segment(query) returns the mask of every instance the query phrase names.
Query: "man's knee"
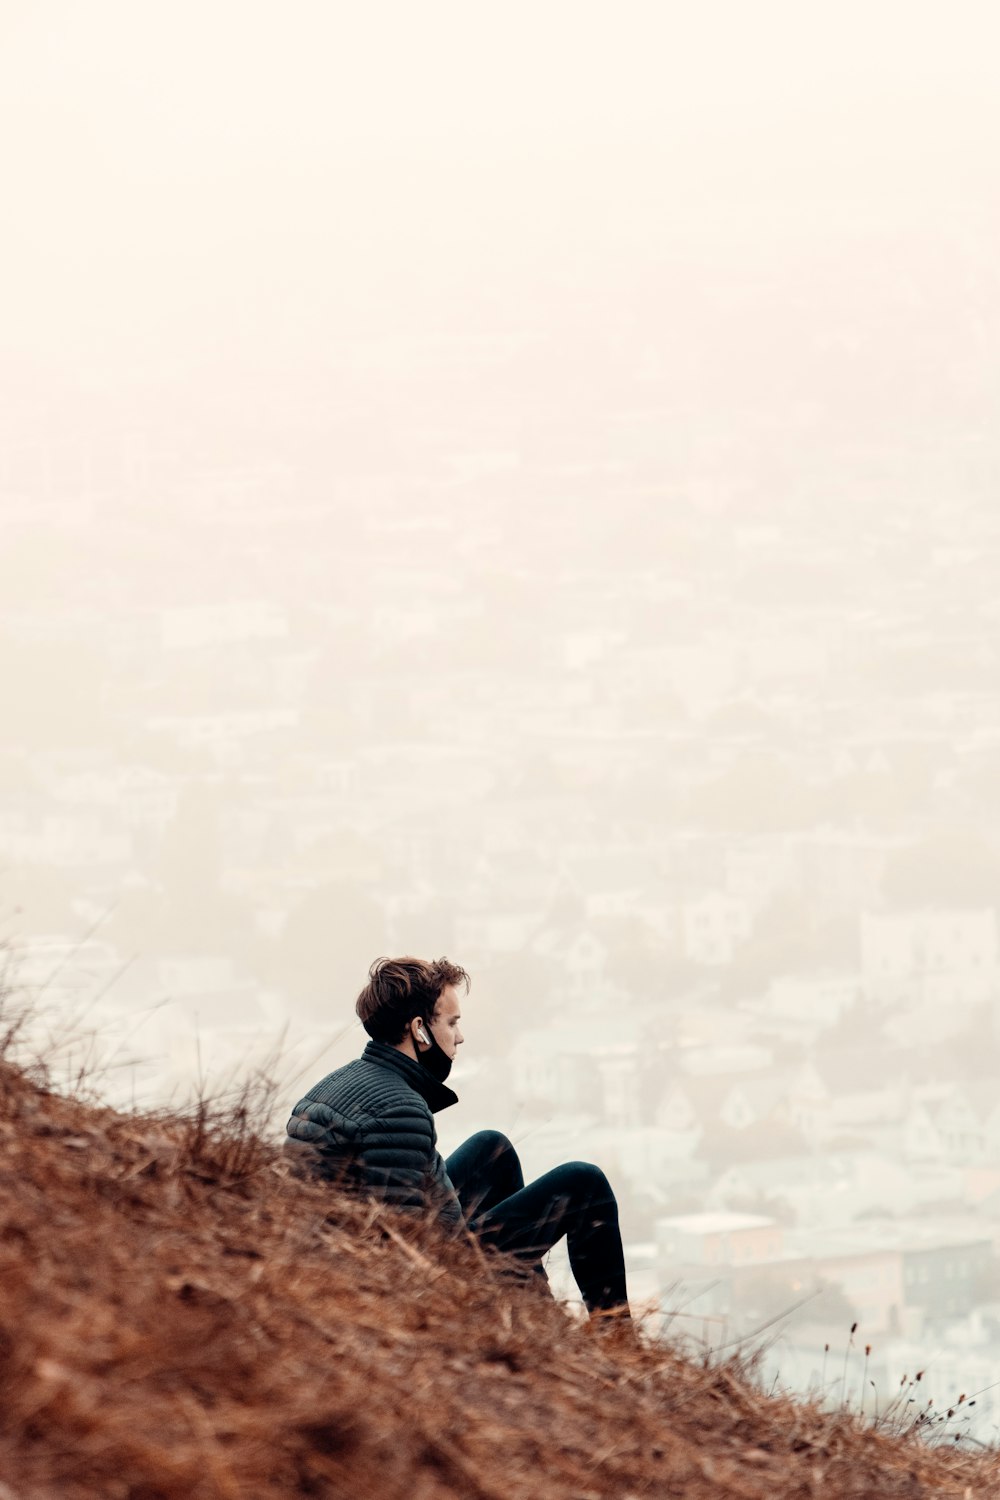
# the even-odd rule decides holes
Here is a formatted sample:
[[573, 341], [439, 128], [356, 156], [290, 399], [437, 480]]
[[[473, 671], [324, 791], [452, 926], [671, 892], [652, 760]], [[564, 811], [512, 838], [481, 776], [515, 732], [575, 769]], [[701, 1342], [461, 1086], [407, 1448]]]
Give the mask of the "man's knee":
[[491, 1185], [489, 1192], [493, 1195], [508, 1196], [523, 1186], [523, 1176], [517, 1152], [511, 1142], [502, 1132], [494, 1130], [484, 1130], [477, 1133], [466, 1143], [477, 1165], [476, 1171], [480, 1184], [480, 1197], [486, 1196], [486, 1183]]
[[516, 1151], [509, 1139], [501, 1132], [494, 1130], [482, 1130], [470, 1137], [467, 1145], [474, 1148], [478, 1158], [485, 1162], [498, 1162], [510, 1155], [516, 1157]]
[[581, 1161], [572, 1161], [564, 1165], [560, 1170], [564, 1175], [565, 1189], [579, 1202], [599, 1203], [617, 1212], [617, 1203], [613, 1189], [605, 1173], [594, 1164]]

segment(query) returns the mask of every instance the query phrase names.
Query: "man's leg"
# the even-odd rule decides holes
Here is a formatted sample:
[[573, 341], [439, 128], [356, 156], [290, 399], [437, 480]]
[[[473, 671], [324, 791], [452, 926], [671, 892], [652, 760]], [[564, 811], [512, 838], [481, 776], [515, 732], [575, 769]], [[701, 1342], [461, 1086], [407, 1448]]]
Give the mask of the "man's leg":
[[460, 1145], [446, 1160], [446, 1170], [455, 1189], [467, 1221], [488, 1211], [525, 1187], [523, 1173], [515, 1148], [501, 1132], [485, 1130], [477, 1133]]
[[[477, 1133], [460, 1145], [446, 1160], [446, 1170], [459, 1198], [466, 1220], [473, 1229], [483, 1216], [524, 1189], [523, 1172], [515, 1148], [501, 1132], [486, 1130]], [[525, 1274], [532, 1273], [548, 1292], [548, 1281], [540, 1255], [525, 1254], [521, 1258], [525, 1265]]]
[[534, 1265], [565, 1233], [571, 1268], [588, 1311], [613, 1310], [628, 1316], [628, 1306], [623, 1250], [619, 1226], [617, 1201], [605, 1174], [594, 1165], [573, 1161], [550, 1171], [492, 1207], [483, 1209], [471, 1219], [471, 1228], [484, 1242]]

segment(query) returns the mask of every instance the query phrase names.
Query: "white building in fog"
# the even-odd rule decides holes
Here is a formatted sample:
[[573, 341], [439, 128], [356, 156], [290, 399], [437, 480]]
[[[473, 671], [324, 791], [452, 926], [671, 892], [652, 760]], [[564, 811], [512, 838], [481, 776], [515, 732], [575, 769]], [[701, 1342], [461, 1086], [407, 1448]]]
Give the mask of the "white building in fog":
[[680, 911], [681, 938], [685, 957], [697, 964], [707, 966], [722, 966], [732, 962], [736, 949], [749, 937], [752, 927], [752, 912], [749, 902], [724, 890], [711, 890], [682, 904]]
[[763, 996], [743, 1003], [744, 1009], [776, 1021], [790, 1021], [820, 1031], [833, 1027], [861, 996], [861, 984], [858, 974], [830, 971], [781, 975], [771, 981]]
[[861, 920], [861, 958], [865, 992], [870, 1001], [892, 1005], [904, 1004], [944, 1013], [950, 1008], [973, 1005], [995, 1000], [1000, 986], [1000, 948], [995, 908], [864, 913]]
[[770, 1216], [728, 1211], [715, 1211], [659, 1218], [656, 1223], [657, 1247], [662, 1264], [668, 1268], [680, 1265], [715, 1266], [734, 1266], [774, 1261], [783, 1253], [784, 1228]]

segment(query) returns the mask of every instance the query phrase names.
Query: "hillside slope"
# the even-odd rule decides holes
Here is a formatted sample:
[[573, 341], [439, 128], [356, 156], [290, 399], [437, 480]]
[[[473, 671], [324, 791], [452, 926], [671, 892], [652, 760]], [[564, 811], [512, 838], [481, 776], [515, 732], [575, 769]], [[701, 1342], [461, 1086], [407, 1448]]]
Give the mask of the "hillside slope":
[[506, 1285], [472, 1248], [436, 1241], [373, 1206], [348, 1201], [289, 1177], [277, 1153], [255, 1137], [237, 1108], [227, 1125], [198, 1116], [126, 1116], [55, 1096], [22, 1072], [0, 1063], [0, 1495], [5, 1500], [75, 1500], [82, 1496], [145, 1500], [262, 1500], [281, 1496], [376, 1497], [380, 1500], [585, 1500], [589, 1497], [840, 1497], [995, 1496], [1000, 1493], [1000, 1460], [861, 1429], [853, 1418], [758, 1393], [735, 1365], [704, 1369], [664, 1345], [648, 1345], [574, 1321], [550, 1299]]

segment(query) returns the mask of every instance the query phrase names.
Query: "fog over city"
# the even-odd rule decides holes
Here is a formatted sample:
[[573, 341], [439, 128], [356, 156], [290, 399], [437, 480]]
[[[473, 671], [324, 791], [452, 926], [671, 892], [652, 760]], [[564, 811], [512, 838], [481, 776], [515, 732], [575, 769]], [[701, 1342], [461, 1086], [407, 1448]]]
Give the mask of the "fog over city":
[[0, 8], [0, 907], [12, 981], [36, 1000], [32, 1037], [67, 1078], [85, 1066], [103, 1097], [123, 1108], [175, 1101], [266, 1064], [278, 1080], [274, 1137], [304, 1087], [362, 1050], [352, 1002], [378, 954], [446, 955], [470, 971], [454, 1108], [437, 1119], [443, 1150], [486, 1124], [508, 1132], [532, 1175], [572, 1156], [600, 1163], [618, 1190], [634, 1301], [680, 1311], [676, 1328], [718, 1345], [783, 1316], [769, 1360], [787, 1386], [822, 1386], [825, 1342], [857, 1403], [864, 1377], [886, 1392], [923, 1364], [941, 1395], [983, 1389], [969, 1430], [995, 1441], [1000, 1377], [1000, 116], [995, 9], [987, 4], [480, 4], [44, 3]]

